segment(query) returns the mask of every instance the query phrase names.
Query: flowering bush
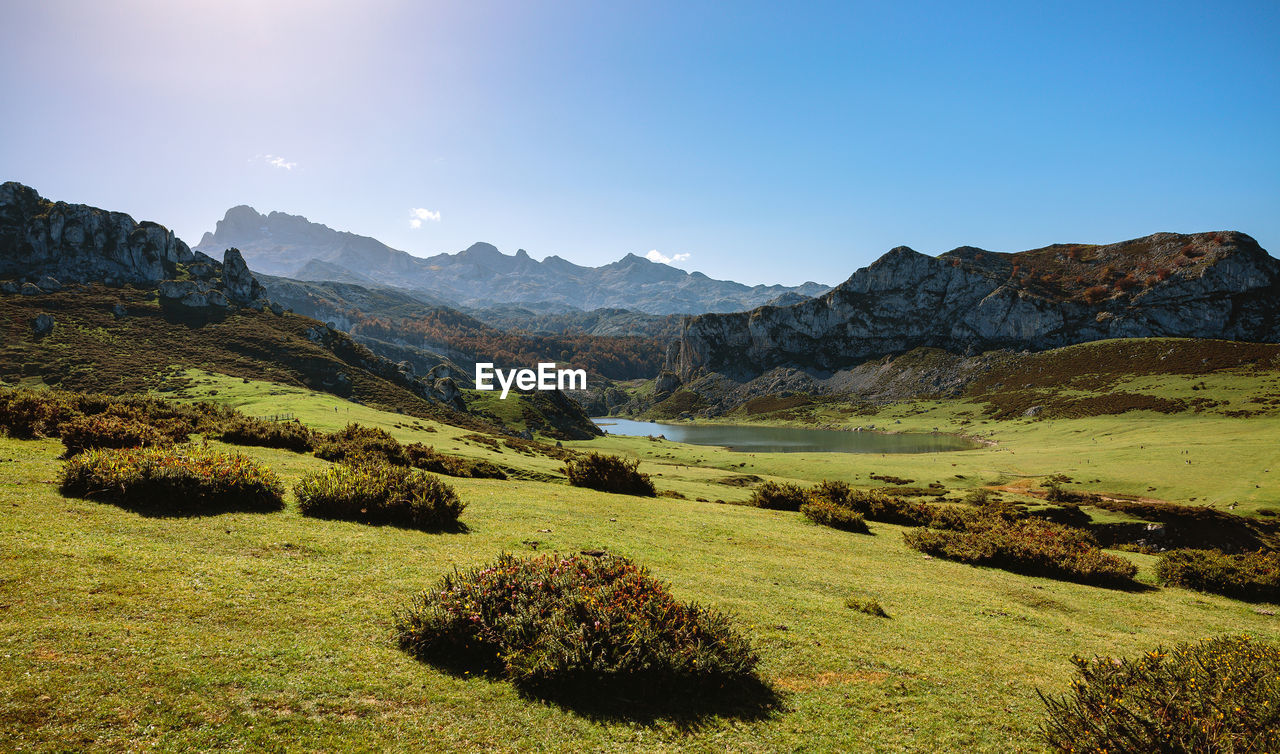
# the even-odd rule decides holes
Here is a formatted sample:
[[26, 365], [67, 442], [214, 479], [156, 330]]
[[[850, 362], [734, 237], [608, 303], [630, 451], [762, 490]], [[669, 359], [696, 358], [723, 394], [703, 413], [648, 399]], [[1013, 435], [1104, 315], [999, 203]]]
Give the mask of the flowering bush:
[[681, 603], [645, 569], [619, 556], [546, 555], [523, 559], [503, 554], [494, 565], [446, 576], [435, 587], [418, 595], [395, 620], [400, 647], [421, 659], [461, 671], [489, 673], [507, 678], [524, 691], [553, 698], [589, 698], [665, 703], [706, 701], [705, 697], [728, 693], [751, 682], [758, 657], [724, 614], [692, 603]]
[[921, 552], [974, 565], [990, 566], [1018, 573], [1054, 578], [1102, 586], [1119, 587], [1132, 586], [1138, 568], [1129, 560], [1100, 551], [1086, 532], [1045, 521], [1031, 519], [1012, 521], [994, 517], [970, 519], [964, 528], [958, 530], [914, 529], [904, 533], [905, 543]]
[[642, 496], [656, 496], [656, 490], [649, 476], [638, 471], [639, 460], [628, 461], [619, 457], [592, 452], [568, 460], [563, 469], [571, 485], [609, 492]]
[[283, 508], [283, 485], [271, 470], [239, 455], [227, 455], [199, 449], [145, 448], [122, 450], [92, 449], [65, 462], [61, 487], [64, 494], [119, 504], [127, 507], [174, 514], [212, 512], [235, 510], [271, 511]]
[[1136, 660], [1097, 657], [1091, 660], [1073, 656], [1078, 673], [1069, 693], [1057, 699], [1040, 695], [1048, 710], [1048, 719], [1042, 726], [1042, 737], [1057, 752], [1269, 752], [1280, 750], [1280, 647], [1245, 636], [1227, 636], [1177, 646], [1170, 651], [1160, 647]]
[[369, 463], [355, 466], [339, 465], [306, 475], [295, 485], [294, 491], [301, 513], [309, 516], [384, 524], [392, 524], [430, 530], [437, 530], [456, 526], [458, 518], [465, 506], [450, 486], [435, 476], [423, 471], [381, 464]]
[[1263, 551], [1231, 555], [1214, 550], [1175, 550], [1163, 554], [1157, 565], [1157, 575], [1161, 583], [1215, 593], [1246, 600], [1280, 602], [1280, 553]]
[[748, 503], [753, 506], [773, 510], [799, 511], [806, 500], [806, 491], [797, 484], [766, 481], [755, 487]]

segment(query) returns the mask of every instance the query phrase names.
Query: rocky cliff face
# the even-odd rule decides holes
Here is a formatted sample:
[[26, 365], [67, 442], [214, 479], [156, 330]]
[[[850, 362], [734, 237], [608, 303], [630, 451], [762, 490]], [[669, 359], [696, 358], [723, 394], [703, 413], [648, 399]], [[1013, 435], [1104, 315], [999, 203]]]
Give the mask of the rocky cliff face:
[[736, 314], [707, 314], [686, 319], [677, 346], [669, 351], [667, 367], [686, 383], [711, 372], [748, 381], [778, 366], [828, 372], [850, 367], [870, 359], [927, 346], [965, 355], [1003, 348], [1038, 350], [1109, 338], [1165, 336], [1275, 342], [1280, 338], [1280, 264], [1243, 233], [1226, 232], [1183, 235], [1164, 233], [1108, 246], [1058, 245], [1011, 255], [964, 247], [934, 258], [903, 247], [896, 248], [825, 295], [786, 307], [767, 306]]
[[127, 215], [85, 206], [45, 200], [33, 189], [15, 182], [0, 183], [0, 277], [23, 277], [36, 270], [64, 282], [98, 281], [110, 284], [137, 283], [153, 285], [174, 275], [178, 264], [193, 262], [193, 252], [170, 231], [152, 222], [137, 223]]
[[191, 249], [168, 229], [151, 221], [136, 222], [128, 215], [83, 205], [47, 201], [32, 188], [10, 181], [0, 185], [0, 278], [9, 278], [2, 286], [21, 288], [35, 294], [54, 291], [69, 283], [100, 283], [112, 286], [127, 284], [156, 288], [161, 298], [192, 308], [246, 306], [261, 310], [268, 305], [262, 289], [235, 248], [225, 251], [223, 263]]

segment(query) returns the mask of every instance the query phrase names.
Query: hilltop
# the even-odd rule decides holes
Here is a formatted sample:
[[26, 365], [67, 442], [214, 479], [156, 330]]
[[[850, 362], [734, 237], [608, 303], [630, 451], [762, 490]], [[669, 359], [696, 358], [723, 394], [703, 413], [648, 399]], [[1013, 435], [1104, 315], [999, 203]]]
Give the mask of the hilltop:
[[423, 258], [390, 247], [373, 238], [332, 229], [301, 216], [274, 211], [264, 215], [245, 205], [231, 208], [195, 248], [213, 254], [229, 247], [240, 248], [252, 269], [270, 275], [306, 280], [388, 285], [426, 294], [447, 303], [476, 307], [554, 303], [582, 310], [606, 308], [632, 310], [656, 315], [738, 311], [754, 307], [791, 292], [807, 298], [829, 289], [811, 281], [798, 286], [764, 285], [749, 286], [731, 281], [715, 280], [699, 272], [691, 273], [632, 254], [600, 267], [581, 266], [554, 255], [537, 262], [523, 248], [508, 256], [489, 243], [476, 243], [462, 251]]

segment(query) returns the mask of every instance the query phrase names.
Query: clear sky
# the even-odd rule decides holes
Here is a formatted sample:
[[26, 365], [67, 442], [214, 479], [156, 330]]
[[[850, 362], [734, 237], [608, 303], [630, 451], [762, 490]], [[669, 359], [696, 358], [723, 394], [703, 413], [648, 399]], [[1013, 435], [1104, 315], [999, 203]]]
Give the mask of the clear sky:
[[293, 213], [421, 255], [460, 250], [476, 240], [594, 265], [653, 250], [687, 269], [746, 282], [837, 282], [897, 244], [934, 254], [965, 244], [1008, 252], [1058, 242], [1109, 242], [1160, 231], [1243, 230], [1280, 256], [1280, 2], [702, 2], [695, 0], [624, 2], [323, 2], [44, 1], [5, 4], [0, 25], [0, 179], [27, 182], [49, 198], [93, 204], [164, 223], [193, 245], [234, 204]]

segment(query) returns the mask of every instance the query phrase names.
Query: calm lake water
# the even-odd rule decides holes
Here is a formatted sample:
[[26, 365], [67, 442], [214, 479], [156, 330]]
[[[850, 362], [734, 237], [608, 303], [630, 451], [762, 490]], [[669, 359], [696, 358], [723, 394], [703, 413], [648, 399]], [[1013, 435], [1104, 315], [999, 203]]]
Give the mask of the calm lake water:
[[609, 434], [629, 436], [664, 436], [670, 441], [702, 445], [723, 446], [735, 451], [752, 452], [835, 452], [858, 453], [922, 453], [967, 450], [980, 447], [979, 443], [954, 435], [920, 433], [888, 434], [873, 432], [855, 432], [787, 427], [703, 424], [670, 424], [601, 417], [592, 420]]

